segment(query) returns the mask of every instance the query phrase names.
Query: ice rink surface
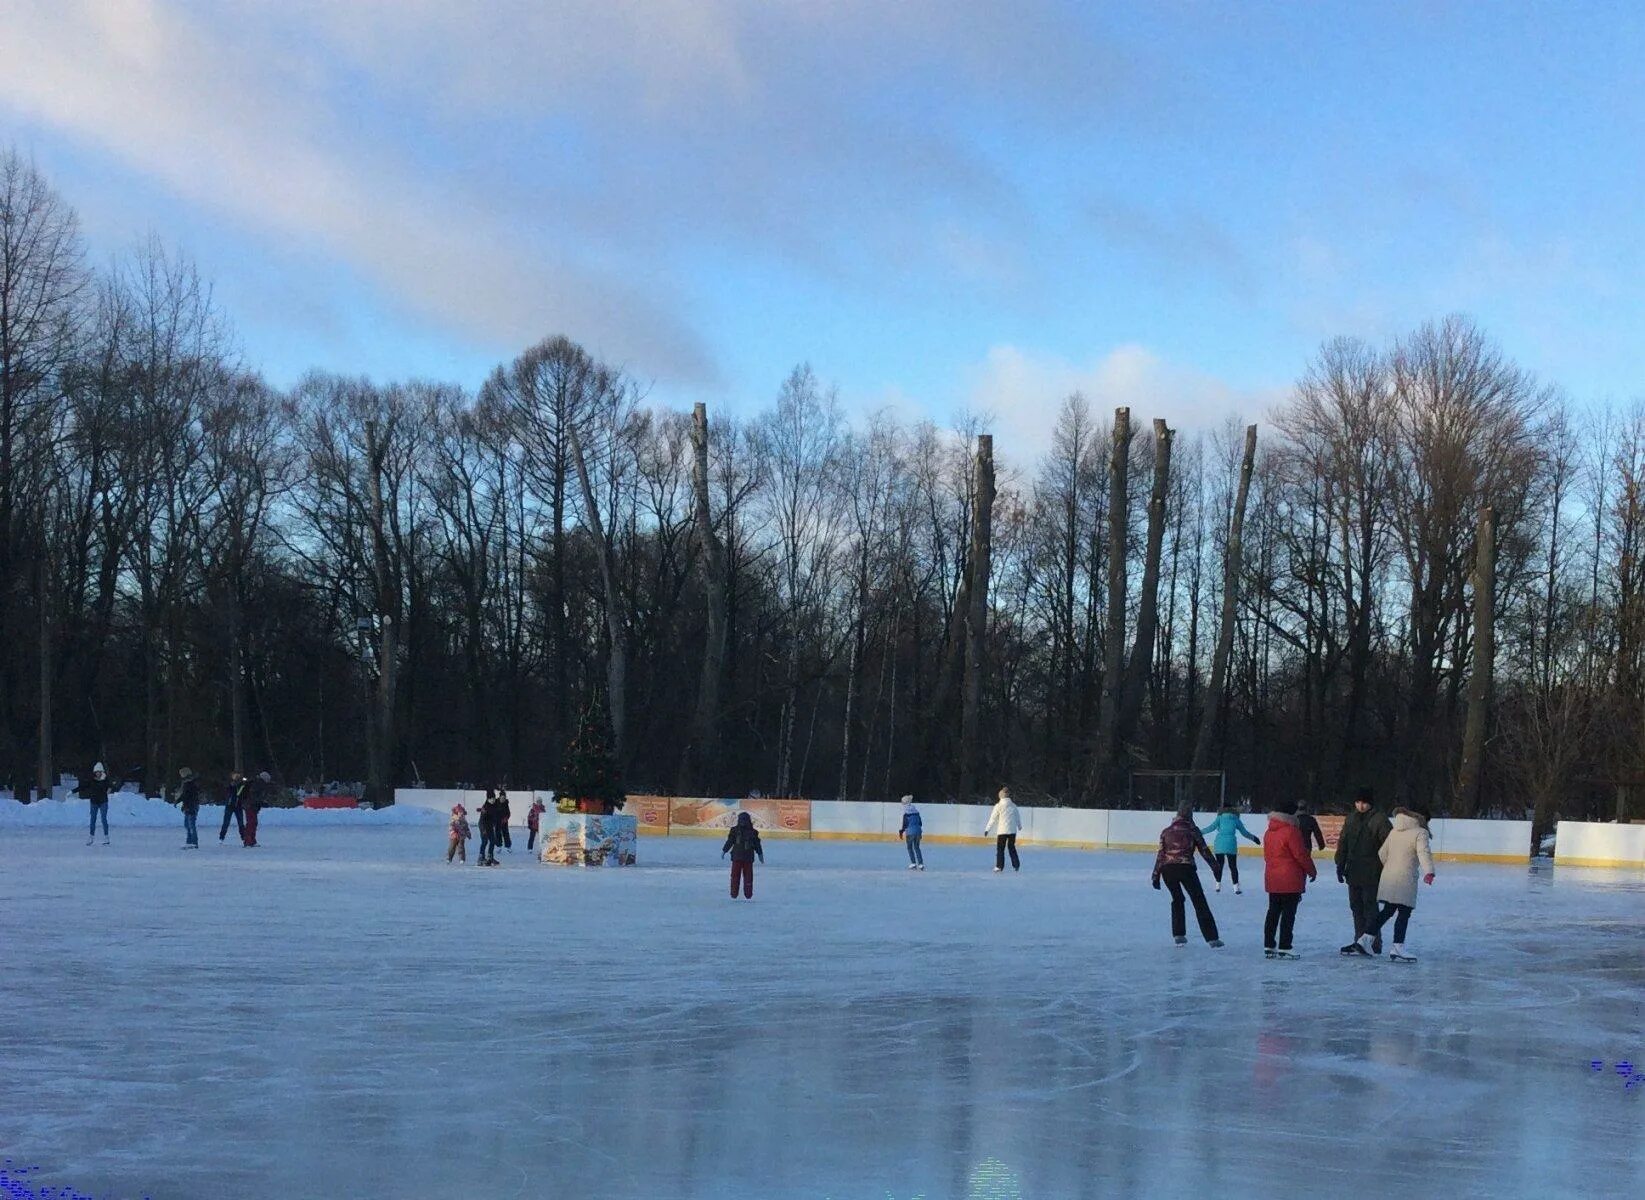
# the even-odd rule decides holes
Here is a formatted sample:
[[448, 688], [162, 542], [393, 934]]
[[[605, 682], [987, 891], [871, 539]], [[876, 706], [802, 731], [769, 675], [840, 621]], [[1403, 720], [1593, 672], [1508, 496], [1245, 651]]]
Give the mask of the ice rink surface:
[[179, 831], [117, 829], [108, 849], [66, 830], [0, 830], [0, 1152], [38, 1170], [30, 1185], [121, 1198], [724, 1197], [886, 1200], [969, 1198], [1619, 1195], [1636, 1190], [1645, 1167], [1645, 1085], [1627, 1090], [1611, 1065], [1645, 1060], [1645, 875], [1444, 863], [1419, 902], [1410, 939], [1418, 965], [1339, 959], [1350, 931], [1345, 896], [1327, 868], [1300, 908], [1297, 963], [1263, 960], [1261, 862], [1246, 860], [1246, 894], [1211, 896], [1228, 949], [1171, 945], [1166, 896], [1148, 888], [1148, 855], [1025, 849], [1022, 874], [993, 875], [989, 851], [931, 845], [925, 874], [907, 871], [899, 845], [769, 842], [752, 903], [730, 902], [716, 842], [643, 839], [637, 870], [540, 867], [517, 847], [496, 870], [444, 865], [442, 828], [269, 828], [256, 851], [216, 842], [185, 855]]

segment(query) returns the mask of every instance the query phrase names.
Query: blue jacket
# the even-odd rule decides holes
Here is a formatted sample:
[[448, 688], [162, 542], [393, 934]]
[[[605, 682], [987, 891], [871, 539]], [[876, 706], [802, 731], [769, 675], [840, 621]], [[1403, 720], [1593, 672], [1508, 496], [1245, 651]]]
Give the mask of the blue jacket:
[[917, 809], [905, 809], [903, 813], [902, 822], [899, 832], [899, 836], [911, 836], [918, 837], [922, 835], [922, 817]]
[[1237, 853], [1237, 836], [1242, 835], [1255, 844], [1260, 844], [1260, 838], [1245, 827], [1240, 814], [1232, 810], [1224, 810], [1219, 812], [1209, 825], [1201, 828], [1200, 833], [1208, 835], [1216, 832], [1212, 848], [1214, 853], [1228, 855]]

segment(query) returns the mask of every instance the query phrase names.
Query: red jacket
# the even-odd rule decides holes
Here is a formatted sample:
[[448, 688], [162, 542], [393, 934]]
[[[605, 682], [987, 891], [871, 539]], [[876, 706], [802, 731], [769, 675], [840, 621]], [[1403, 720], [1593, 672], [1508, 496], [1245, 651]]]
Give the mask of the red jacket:
[[1272, 812], [1263, 841], [1265, 864], [1265, 888], [1268, 893], [1299, 894], [1306, 892], [1306, 882], [1318, 876], [1296, 816]]

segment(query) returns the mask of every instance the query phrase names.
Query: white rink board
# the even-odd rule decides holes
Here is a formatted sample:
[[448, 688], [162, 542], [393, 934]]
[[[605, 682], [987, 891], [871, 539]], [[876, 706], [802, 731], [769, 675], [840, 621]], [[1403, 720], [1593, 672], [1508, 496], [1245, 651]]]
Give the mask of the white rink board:
[[1560, 821], [1556, 828], [1555, 861], [1556, 865], [1636, 868], [1645, 869], [1645, 825]]

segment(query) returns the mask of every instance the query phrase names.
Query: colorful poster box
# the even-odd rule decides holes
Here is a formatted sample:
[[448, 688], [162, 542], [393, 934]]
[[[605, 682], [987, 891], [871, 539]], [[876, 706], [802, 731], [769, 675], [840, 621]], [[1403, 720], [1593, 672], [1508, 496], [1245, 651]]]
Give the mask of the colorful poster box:
[[749, 812], [756, 828], [763, 834], [809, 838], [811, 830], [811, 808], [809, 800], [723, 799], [675, 797], [669, 801], [670, 833], [710, 835], [727, 831], [734, 825], [739, 812]]

